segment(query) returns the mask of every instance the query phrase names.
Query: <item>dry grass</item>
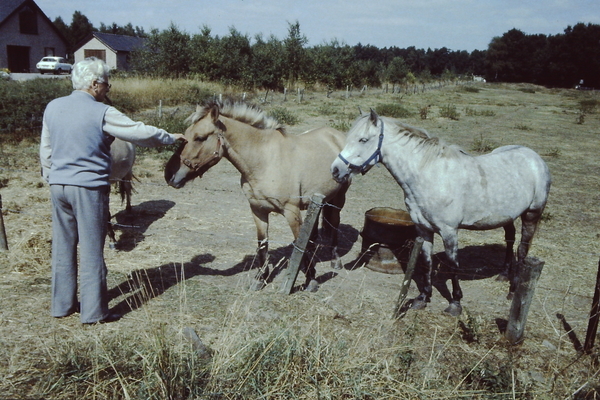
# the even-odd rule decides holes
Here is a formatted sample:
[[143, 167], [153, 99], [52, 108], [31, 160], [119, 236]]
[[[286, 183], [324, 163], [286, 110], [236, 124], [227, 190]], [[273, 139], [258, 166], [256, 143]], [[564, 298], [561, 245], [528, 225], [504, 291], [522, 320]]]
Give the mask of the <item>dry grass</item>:
[[[373, 206], [403, 208], [401, 190], [383, 167], [353, 181], [342, 216], [342, 242], [346, 269], [332, 273], [327, 262], [319, 263], [316, 271], [322, 285], [317, 293], [279, 294], [279, 278], [258, 294], [245, 290], [253, 273], [246, 271], [255, 247], [255, 230], [246, 201], [239, 187], [239, 174], [224, 160], [201, 179], [179, 191], [167, 187], [162, 179], [163, 160], [146, 155], [136, 166], [136, 175], [142, 177], [133, 200], [135, 215], [117, 214], [121, 251], [106, 251], [112, 306], [127, 313], [120, 322], [89, 327], [80, 325], [77, 315], [58, 320], [48, 317], [50, 289], [50, 209], [47, 186], [39, 183], [36, 144], [0, 145], [0, 192], [10, 251], [0, 253], [0, 398], [78, 398], [169, 399], [198, 398], [233, 399], [520, 399], [595, 398], [600, 381], [596, 353], [584, 356], [575, 349], [585, 336], [599, 257], [600, 200], [598, 192], [599, 116], [589, 112], [583, 124], [577, 121], [580, 104], [590, 93], [525, 86], [481, 84], [476, 91], [453, 87], [413, 95], [384, 94], [374, 90], [347, 98], [344, 92], [327, 98], [325, 93], [307, 91], [302, 102], [271, 95], [264, 109], [285, 107], [301, 120], [289, 130], [298, 133], [315, 126], [350, 124], [359, 111], [396, 102], [414, 114], [404, 119], [470, 151], [511, 143], [528, 145], [544, 156], [553, 173], [553, 186], [545, 218], [530, 254], [546, 261], [527, 323], [524, 343], [509, 347], [498, 328], [508, 315], [507, 286], [488, 273], [502, 262], [502, 232], [461, 232], [459, 258], [472, 275], [462, 281], [464, 314], [458, 319], [442, 314], [447, 302], [436, 290], [426, 310], [410, 312], [400, 321], [391, 318], [402, 278], [352, 266], [359, 254], [364, 213]], [[283, 218], [272, 216], [271, 252], [274, 262], [289, 257], [291, 236]], [[200, 351], [181, 335], [185, 328], [193, 328], [210, 351]], [[462, 115], [459, 120], [440, 117], [440, 110], [451, 105]], [[115, 195], [110, 205], [114, 213], [123, 209]], [[422, 107], [428, 107], [427, 119], [419, 117]], [[417, 295], [414, 283], [408, 296]]]

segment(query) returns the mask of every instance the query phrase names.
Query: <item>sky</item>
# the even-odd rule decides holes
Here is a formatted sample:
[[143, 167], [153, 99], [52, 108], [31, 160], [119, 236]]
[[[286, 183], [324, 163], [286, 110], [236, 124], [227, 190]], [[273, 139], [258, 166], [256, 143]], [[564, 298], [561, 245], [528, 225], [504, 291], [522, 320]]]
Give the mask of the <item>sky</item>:
[[259, 33], [267, 40], [271, 34], [281, 40], [287, 38], [289, 26], [297, 21], [300, 25], [300, 33], [306, 37], [310, 46], [336, 41], [352, 46], [359, 43], [380, 48], [395, 46], [400, 48], [435, 49], [445, 47], [451, 50], [486, 50], [491, 40], [515, 28], [527, 34], [539, 34], [554, 35], [563, 33], [566, 28], [580, 22], [600, 24], [600, 0], [295, 0], [149, 0], [141, 1], [118, 0], [34, 0], [51, 21], [60, 16], [66, 24], [70, 24], [74, 11], [80, 11], [95, 26], [116, 24], [120, 26], [131, 24], [142, 28], [148, 33], [152, 29], [164, 30], [173, 24], [181, 31], [198, 35], [204, 26], [210, 27], [212, 36], [227, 36], [231, 27], [253, 39]]

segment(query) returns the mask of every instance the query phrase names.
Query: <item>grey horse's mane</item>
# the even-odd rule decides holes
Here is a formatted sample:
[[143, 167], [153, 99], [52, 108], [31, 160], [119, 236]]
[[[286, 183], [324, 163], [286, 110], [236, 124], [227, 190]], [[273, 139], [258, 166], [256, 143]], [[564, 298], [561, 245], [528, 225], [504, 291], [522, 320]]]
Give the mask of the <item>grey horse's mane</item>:
[[285, 126], [279, 122], [276, 118], [270, 116], [263, 110], [256, 106], [241, 101], [227, 100], [224, 101], [212, 100], [204, 104], [204, 106], [193, 113], [186, 121], [190, 122], [194, 124], [211, 112], [213, 108], [217, 109], [219, 114], [224, 116], [247, 124], [258, 129], [273, 129], [285, 134]]
[[424, 157], [422, 163], [424, 165], [428, 164], [432, 159], [441, 157], [452, 158], [457, 158], [463, 155], [467, 155], [468, 154], [457, 145], [449, 145], [439, 138], [431, 135], [424, 128], [418, 128], [394, 119], [386, 118], [389, 122], [393, 122], [392, 126], [394, 127], [395, 133], [408, 139], [409, 142], [415, 142], [416, 147], [423, 153]]

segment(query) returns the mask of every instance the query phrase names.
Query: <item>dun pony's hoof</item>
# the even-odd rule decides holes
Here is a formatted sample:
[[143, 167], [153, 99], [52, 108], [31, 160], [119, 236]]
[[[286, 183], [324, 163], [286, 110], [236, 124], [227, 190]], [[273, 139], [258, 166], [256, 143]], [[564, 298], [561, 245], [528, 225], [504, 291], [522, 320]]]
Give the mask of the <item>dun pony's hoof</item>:
[[305, 289], [305, 291], [310, 292], [315, 292], [318, 290], [319, 286], [317, 281], [313, 279], [308, 283], [308, 284]]
[[453, 301], [444, 311], [444, 312], [454, 317], [461, 315], [462, 311], [462, 306], [458, 303], [454, 303]]
[[514, 295], [514, 292], [509, 292], [507, 295], [507, 300], [512, 300]]
[[505, 282], [509, 280], [507, 274], [503, 272], [504, 273], [500, 273], [496, 278], [496, 281], [503, 282]]
[[110, 244], [109, 242], [109, 249], [114, 250], [116, 249], [116, 243], [111, 242]]
[[423, 300], [417, 298], [413, 300], [412, 305], [412, 309], [419, 310], [426, 308], [427, 304], [427, 302]]
[[252, 291], [259, 291], [263, 289], [266, 285], [265, 281], [263, 280], [254, 279], [249, 288]]

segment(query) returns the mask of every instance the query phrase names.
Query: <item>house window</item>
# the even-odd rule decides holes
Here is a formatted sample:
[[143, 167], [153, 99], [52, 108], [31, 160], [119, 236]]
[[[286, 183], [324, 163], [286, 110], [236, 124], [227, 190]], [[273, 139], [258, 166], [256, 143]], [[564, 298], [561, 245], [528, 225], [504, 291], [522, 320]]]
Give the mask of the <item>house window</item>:
[[101, 50], [85, 49], [84, 52], [84, 58], [93, 57], [95, 57], [102, 60], [106, 62], [106, 50]]
[[37, 15], [31, 8], [25, 7], [19, 14], [20, 33], [25, 34], [33, 34], [37, 35], [38, 33]]

